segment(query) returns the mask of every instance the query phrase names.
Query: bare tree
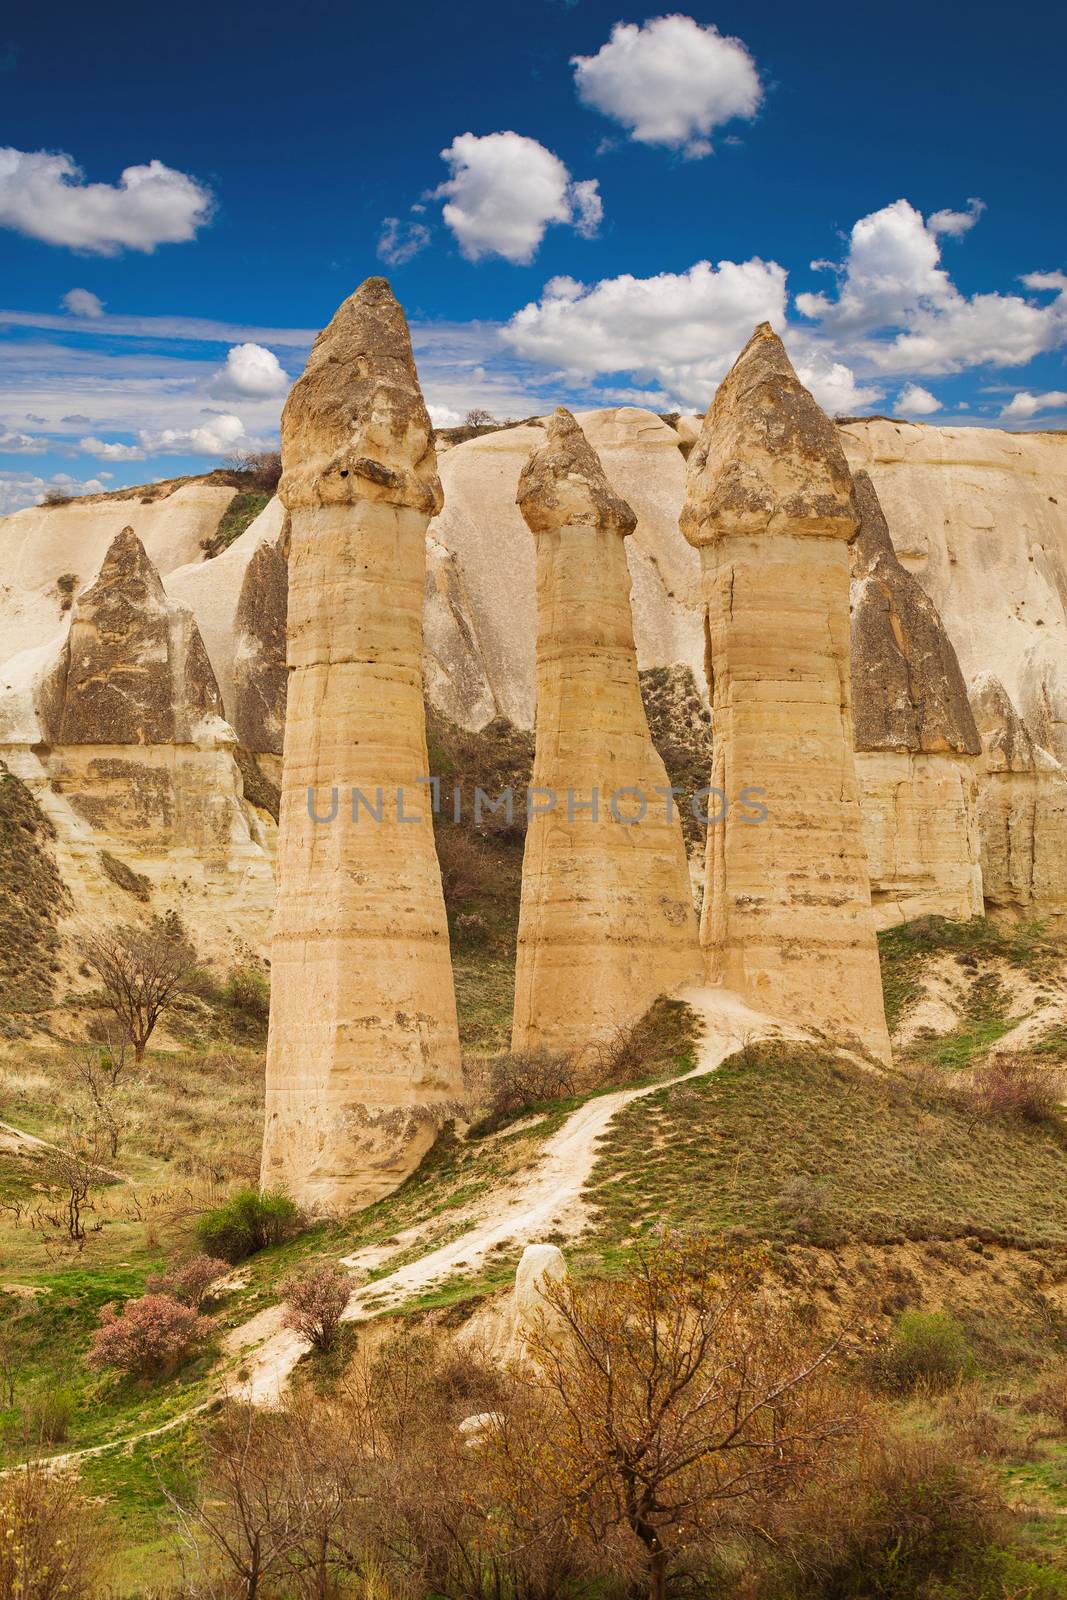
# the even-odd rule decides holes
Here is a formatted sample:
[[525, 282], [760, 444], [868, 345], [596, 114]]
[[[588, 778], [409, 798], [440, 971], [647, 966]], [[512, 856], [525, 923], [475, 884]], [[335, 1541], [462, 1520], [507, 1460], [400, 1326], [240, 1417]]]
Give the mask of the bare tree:
[[761, 1258], [700, 1239], [669, 1236], [641, 1253], [627, 1278], [566, 1281], [545, 1289], [546, 1317], [528, 1340], [528, 1404], [515, 1408], [490, 1445], [487, 1464], [498, 1473], [501, 1492], [520, 1521], [523, 1507], [555, 1504], [554, 1519], [597, 1540], [627, 1529], [643, 1552], [647, 1596], [661, 1600], [684, 1550], [730, 1532], [732, 1516], [783, 1495], [811, 1469], [825, 1443], [847, 1431], [852, 1422], [823, 1372], [832, 1348], [814, 1351], [761, 1299]]
[[472, 408], [467, 413], [464, 420], [466, 426], [475, 427], [494, 425], [495, 420], [490, 412], [483, 408]]
[[92, 1043], [73, 1050], [65, 1061], [65, 1074], [72, 1088], [84, 1095], [92, 1116], [98, 1122], [112, 1160], [116, 1159], [126, 1123], [121, 1100], [120, 1082], [126, 1069], [128, 1044], [126, 1038], [119, 1038], [116, 1042]]
[[70, 1240], [81, 1247], [86, 1237], [85, 1213], [92, 1210], [91, 1191], [106, 1181], [110, 1175], [100, 1166], [102, 1131], [97, 1123], [88, 1128], [72, 1128], [65, 1145], [57, 1146], [50, 1152], [46, 1168], [48, 1180], [64, 1194], [61, 1211], [50, 1217], [53, 1225], [64, 1228]]
[[160, 1017], [184, 990], [197, 956], [176, 918], [157, 918], [145, 925], [127, 925], [86, 935], [78, 942], [83, 957], [100, 981], [106, 1006], [111, 1010], [134, 1049], [134, 1063], [142, 1063], [146, 1045]]

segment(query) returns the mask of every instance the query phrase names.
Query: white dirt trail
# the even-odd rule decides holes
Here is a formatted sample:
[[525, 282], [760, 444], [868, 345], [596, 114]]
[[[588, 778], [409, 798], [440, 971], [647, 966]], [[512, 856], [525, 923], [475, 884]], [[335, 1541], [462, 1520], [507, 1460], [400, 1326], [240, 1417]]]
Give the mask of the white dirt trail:
[[[344, 1314], [345, 1321], [363, 1321], [438, 1285], [456, 1272], [476, 1269], [495, 1248], [540, 1242], [548, 1231], [578, 1237], [588, 1218], [582, 1195], [596, 1159], [596, 1145], [620, 1109], [663, 1086], [655, 1084], [596, 1096], [575, 1111], [545, 1145], [532, 1171], [512, 1179], [483, 1202], [480, 1216], [466, 1233], [367, 1285], [355, 1289]], [[804, 1033], [752, 1009], [736, 994], [716, 987], [700, 985], [678, 995], [700, 1016], [703, 1024], [696, 1066], [673, 1083], [709, 1073], [747, 1040], [772, 1036], [802, 1038]], [[280, 1403], [293, 1368], [309, 1346], [297, 1335], [281, 1327], [281, 1309], [272, 1307], [231, 1335], [226, 1345], [232, 1353], [256, 1343], [244, 1362], [244, 1380], [235, 1393], [253, 1403], [270, 1406]], [[341, 1264], [353, 1272], [379, 1266], [387, 1254], [380, 1245], [344, 1258]], [[388, 1254], [400, 1253], [418, 1234], [416, 1228], [390, 1242]]]
[[[589, 1220], [582, 1196], [596, 1159], [597, 1145], [620, 1109], [663, 1086], [659, 1083], [599, 1095], [580, 1106], [545, 1144], [532, 1170], [512, 1178], [482, 1201], [473, 1227], [458, 1238], [353, 1291], [343, 1320], [364, 1321], [442, 1282], [456, 1272], [476, 1269], [497, 1246], [521, 1246], [540, 1241], [549, 1230], [577, 1238]], [[282, 1325], [282, 1307], [272, 1305], [226, 1335], [224, 1352], [241, 1358], [239, 1383], [221, 1382], [217, 1393], [162, 1424], [124, 1438], [49, 1458], [48, 1465], [61, 1469], [110, 1450], [126, 1448], [166, 1433], [213, 1406], [225, 1394], [269, 1407], [281, 1403], [294, 1367], [310, 1346]], [[694, 1069], [671, 1082], [676, 1084], [712, 1071], [747, 1042], [770, 1037], [802, 1039], [803, 1031], [752, 1009], [735, 993], [713, 986], [697, 986], [678, 994], [699, 1016], [703, 1026]], [[340, 1260], [354, 1275], [381, 1265], [419, 1239], [418, 1226], [382, 1245], [368, 1247]]]

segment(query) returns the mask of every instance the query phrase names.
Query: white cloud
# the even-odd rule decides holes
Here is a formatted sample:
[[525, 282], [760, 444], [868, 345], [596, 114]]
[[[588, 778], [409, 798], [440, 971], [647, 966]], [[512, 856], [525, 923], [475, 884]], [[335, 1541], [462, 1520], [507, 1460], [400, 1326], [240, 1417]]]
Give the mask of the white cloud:
[[249, 439], [242, 421], [238, 416], [228, 413], [215, 413], [207, 422], [188, 429], [165, 428], [157, 432], [145, 430], [139, 436], [141, 446], [147, 454], [182, 454], [212, 456], [224, 456], [241, 449], [250, 448], [259, 441]]
[[762, 88], [753, 58], [740, 39], [721, 35], [713, 25], [702, 26], [683, 14], [655, 18], [641, 26], [617, 22], [608, 41], [595, 56], [571, 58], [580, 100], [626, 127], [635, 141], [682, 150], [690, 158], [706, 157], [712, 148], [708, 137], [714, 128], [737, 117], [752, 118], [761, 104]]
[[62, 297], [61, 305], [73, 315], [93, 319], [103, 316], [104, 302], [94, 293], [85, 289], [75, 287]]
[[768, 320], [782, 329], [786, 311], [786, 273], [780, 265], [755, 258], [744, 263], [700, 261], [684, 273], [638, 278], [627, 274], [586, 287], [569, 278], [555, 278], [547, 284], [541, 298], [517, 312], [503, 330], [504, 341], [520, 355], [559, 368], [572, 377], [625, 372], [652, 379], [687, 408], [704, 409], [715, 388], [758, 322]]
[[596, 235], [603, 219], [603, 203], [599, 192], [597, 179], [590, 179], [573, 182], [570, 190], [574, 214], [574, 227], [582, 238], [591, 238]]
[[882, 372], [930, 375], [953, 373], [978, 364], [1019, 365], [1067, 340], [1067, 279], [1058, 273], [1032, 274], [1022, 280], [1029, 288], [1058, 290], [1057, 299], [1043, 305], [1014, 294], [988, 293], [964, 297], [941, 264], [939, 239], [912, 204], [902, 199], [858, 220], [851, 231], [847, 256], [840, 268], [837, 295], [802, 293], [795, 298], [798, 311], [818, 325], [818, 336]]
[[987, 208], [985, 202], [977, 197], [968, 198], [966, 211], [956, 211], [945, 209], [932, 213], [927, 220], [927, 228], [934, 236], [943, 234], [953, 237], [961, 237], [973, 227]]
[[460, 426], [463, 421], [463, 414], [445, 405], [429, 403], [427, 409], [434, 427], [440, 429], [446, 429]]
[[574, 183], [562, 160], [535, 140], [506, 130], [481, 137], [468, 133], [459, 136], [441, 154], [450, 167], [452, 176], [434, 191], [434, 197], [446, 199], [442, 217], [456, 238], [465, 257], [474, 262], [487, 255], [498, 255], [518, 265], [532, 261], [549, 224], [573, 224], [585, 238], [595, 231], [602, 217], [602, 207], [595, 179]]
[[42, 453], [50, 448], [50, 441], [20, 432], [0, 430], [0, 451], [17, 454], [35, 454]]
[[195, 179], [156, 160], [124, 169], [117, 184], [89, 183], [70, 155], [43, 151], [29, 152], [0, 147], [0, 225], [44, 242], [102, 255], [116, 255], [126, 248], [151, 253], [159, 244], [184, 242], [193, 238], [198, 228], [208, 221], [213, 207], [211, 192]]
[[1003, 408], [1000, 414], [1001, 418], [1007, 420], [1027, 420], [1040, 411], [1067, 408], [1067, 392], [1057, 391], [1049, 391], [1038, 395], [1024, 391], [1016, 394]]
[[377, 244], [377, 255], [390, 266], [401, 266], [410, 260], [430, 243], [431, 237], [430, 229], [423, 223], [405, 221], [392, 216], [383, 219], [381, 230]]
[[124, 444], [120, 442], [109, 442], [91, 436], [80, 439], [78, 449], [83, 453], [103, 460], [126, 461], [136, 461], [143, 460], [145, 456], [144, 450], [136, 446]]
[[941, 403], [928, 389], [913, 383], [906, 386], [897, 398], [896, 409], [904, 416], [922, 416], [931, 414], [943, 408]]
[[256, 343], [247, 342], [230, 348], [225, 364], [208, 384], [211, 392], [220, 395], [234, 395], [258, 400], [281, 396], [287, 392], [291, 380], [272, 351]]
[[859, 382], [851, 367], [842, 362], [831, 360], [822, 351], [806, 350], [803, 335], [794, 330], [784, 335], [798, 376], [829, 416], [855, 415], [868, 410], [882, 398], [883, 390], [879, 387]]
[[56, 474], [48, 479], [29, 474], [0, 471], [0, 516], [10, 514], [18, 510], [42, 503], [48, 490], [58, 490], [72, 497], [85, 494], [97, 493], [104, 490], [106, 484], [99, 478], [77, 480], [66, 474]]

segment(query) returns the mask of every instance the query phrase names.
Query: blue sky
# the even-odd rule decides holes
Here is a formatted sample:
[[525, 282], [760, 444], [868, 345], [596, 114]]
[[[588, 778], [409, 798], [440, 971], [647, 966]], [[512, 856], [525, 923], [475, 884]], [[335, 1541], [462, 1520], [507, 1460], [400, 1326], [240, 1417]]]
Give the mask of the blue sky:
[[1062, 200], [1064, 13], [1045, 6], [944, 8], [713, 4], [668, 13], [585, 0], [389, 6], [211, 7], [194, 2], [175, 12], [128, 5], [25, 9], [0, 42], [0, 513], [34, 501], [51, 482], [115, 486], [196, 471], [274, 436], [287, 382], [300, 371], [310, 336], [366, 274], [386, 271], [412, 322], [421, 377], [435, 418], [444, 426], [478, 405], [500, 416], [529, 414], [561, 401], [702, 410], [755, 322], [767, 315], [784, 333], [798, 369], [828, 410], [1024, 428], [1067, 426], [1067, 211]]

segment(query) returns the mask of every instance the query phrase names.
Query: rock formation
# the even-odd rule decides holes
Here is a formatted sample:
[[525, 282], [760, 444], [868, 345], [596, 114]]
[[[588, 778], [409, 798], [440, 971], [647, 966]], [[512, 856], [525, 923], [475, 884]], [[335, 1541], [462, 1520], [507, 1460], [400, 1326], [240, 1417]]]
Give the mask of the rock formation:
[[316, 1209], [361, 1206], [388, 1192], [416, 1165], [433, 1140], [440, 1114], [461, 1088], [457, 1026], [446, 919], [430, 814], [421, 657], [427, 521], [440, 504], [432, 431], [417, 379], [405, 319], [385, 280], [372, 277], [345, 302], [319, 337], [282, 414], [282, 499], [291, 515], [288, 628], [290, 680], [286, 715], [263, 1164], [264, 1185], [284, 1184], [303, 1205]]
[[984, 896], [991, 909], [1024, 917], [1067, 917], [1067, 773], [1049, 753], [1035, 744], [1000, 680], [988, 673], [977, 675], [970, 695], [983, 749], [983, 775], [978, 803]]
[[651, 741], [639, 688], [624, 541], [636, 526], [634, 512], [610, 488], [600, 463], [570, 412], [557, 409], [519, 478], [517, 504], [535, 540], [537, 581], [537, 709], [532, 811], [524, 850], [512, 1048], [581, 1049], [640, 1017], [658, 996], [698, 976], [700, 964], [680, 820], [669, 795], [665, 768]]
[[82, 919], [140, 914], [115, 885], [160, 908], [179, 909], [204, 949], [220, 950], [232, 961], [236, 939], [258, 947], [274, 898], [271, 863], [254, 816], [245, 804], [234, 733], [222, 716], [222, 698], [193, 614], [170, 599], [138, 536], [127, 526], [114, 537], [93, 580], [72, 602], [64, 631], [46, 645], [8, 661], [0, 682], [0, 746], [11, 769], [28, 785], [56, 832], [56, 856]]
[[567, 1264], [560, 1248], [552, 1244], [536, 1243], [526, 1245], [517, 1267], [514, 1285], [506, 1308], [501, 1346], [501, 1358], [504, 1364], [520, 1363], [524, 1359], [526, 1341], [531, 1333], [543, 1330], [552, 1333], [558, 1333], [563, 1325], [559, 1314], [544, 1300], [545, 1290], [565, 1282], [568, 1276]]
[[932, 601], [897, 559], [878, 497], [867, 471], [859, 471], [854, 479], [860, 530], [852, 548], [851, 623], [851, 683], [856, 761], [876, 923], [882, 927], [928, 913], [963, 920], [983, 912], [977, 803], [980, 742], [957, 657]]
[[[707, 883], [701, 932], [711, 978], [741, 992], [759, 1008], [842, 1036], [855, 1035], [880, 1058], [889, 1054], [852, 744], [849, 660], [849, 545], [857, 528], [851, 478], [834, 429], [795, 375], [783, 346], [768, 324], [760, 325], [718, 390], [688, 462], [688, 494], [680, 526], [701, 553], [708, 618], [709, 670], [713, 688], [714, 785], [729, 806], [724, 823], [709, 829]], [[755, 821], [744, 791], [755, 789], [768, 815]]]

